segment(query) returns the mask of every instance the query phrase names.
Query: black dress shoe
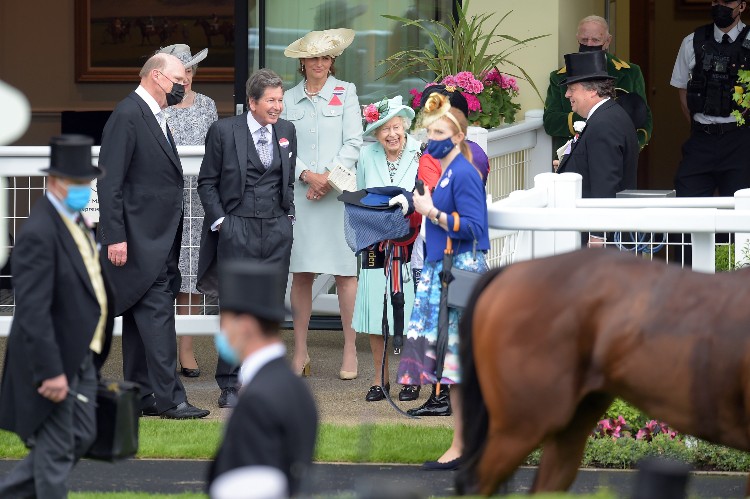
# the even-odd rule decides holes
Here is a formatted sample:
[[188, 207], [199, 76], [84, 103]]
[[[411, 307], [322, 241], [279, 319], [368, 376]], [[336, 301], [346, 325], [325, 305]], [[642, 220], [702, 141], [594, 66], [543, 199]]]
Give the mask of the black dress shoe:
[[181, 368], [181, 374], [185, 377], [193, 378], [198, 377], [200, 376], [200, 372], [201, 372], [199, 368], [194, 369], [186, 368]]
[[141, 411], [141, 415], [144, 416], [159, 416], [159, 413], [155, 403], [151, 405], [146, 407], [144, 407]]
[[437, 461], [428, 461], [422, 464], [422, 470], [435, 471], [450, 471], [455, 470], [459, 468], [461, 458], [460, 457], [453, 460], [442, 463]]
[[[364, 399], [369, 402], [379, 401], [385, 399], [385, 394], [382, 388], [378, 385], [372, 385], [369, 390]], [[390, 393], [390, 385], [388, 382], [385, 386], [385, 389]]]
[[403, 385], [398, 397], [400, 401], [413, 401], [418, 399], [421, 387], [420, 385]]
[[238, 401], [238, 392], [236, 388], [232, 387], [221, 389], [221, 393], [218, 399], [218, 406], [221, 408], [232, 408], [236, 406]]
[[186, 401], [174, 407], [163, 412], [160, 416], [165, 419], [196, 419], [205, 417], [210, 414], [210, 411], [197, 408]]
[[452, 413], [448, 387], [441, 387], [441, 393], [437, 396], [433, 385], [433, 392], [425, 403], [419, 407], [407, 410], [407, 414], [411, 416], [450, 416]]

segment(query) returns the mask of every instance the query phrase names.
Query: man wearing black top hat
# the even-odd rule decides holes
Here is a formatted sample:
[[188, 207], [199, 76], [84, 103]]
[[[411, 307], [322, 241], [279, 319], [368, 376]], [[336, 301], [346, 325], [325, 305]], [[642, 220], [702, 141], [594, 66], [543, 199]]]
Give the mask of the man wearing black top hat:
[[219, 269], [219, 301], [221, 312], [221, 331], [216, 337], [216, 346], [220, 356], [229, 364], [241, 364], [239, 400], [227, 424], [225, 436], [209, 472], [209, 486], [221, 474], [241, 467], [263, 465], [280, 469], [287, 476], [289, 493], [293, 496], [300, 492], [300, 485], [311, 464], [315, 443], [318, 418], [314, 400], [304, 381], [295, 375], [285, 361], [285, 348], [279, 335], [279, 325], [286, 315], [282, 297], [287, 277], [286, 270], [268, 264], [262, 265], [242, 260], [230, 260], [222, 263]]
[[113, 298], [99, 264], [98, 251], [92, 233], [80, 212], [87, 204], [91, 193], [90, 182], [101, 175], [101, 170], [92, 165], [91, 154], [92, 138], [78, 135], [62, 135], [51, 140], [51, 166], [45, 170], [48, 174], [46, 195], [37, 201], [19, 233], [11, 260], [16, 306], [7, 346], [2, 384], [0, 388], [0, 428], [15, 432], [30, 449], [29, 453], [0, 483], [0, 497], [25, 497], [58, 498], [67, 497], [67, 479], [74, 465], [90, 447], [96, 436], [95, 402], [97, 385], [97, 372], [106, 359], [111, 341], [113, 318]]
[[[566, 97], [570, 101], [573, 111], [586, 118], [585, 126], [570, 142], [561, 160], [553, 162], [559, 173], [566, 172], [578, 173], [583, 177], [582, 194], [584, 198], [614, 198], [618, 191], [636, 188], [639, 146], [636, 132], [630, 116], [614, 100], [615, 93], [612, 76], [607, 73], [606, 58], [602, 51], [576, 53], [564, 55], [569, 76], [560, 83], [567, 86]], [[603, 242], [601, 237], [591, 236], [589, 245]]]
[[586, 118], [585, 126], [569, 144], [556, 171], [579, 173], [583, 178], [583, 198], [614, 198], [618, 191], [636, 188], [637, 166], [639, 148], [636, 132], [630, 117], [614, 100], [615, 93], [613, 83], [614, 78], [607, 73], [605, 56], [602, 51], [576, 53], [564, 55], [569, 76], [560, 83], [567, 86], [566, 97], [570, 101], [573, 111]]

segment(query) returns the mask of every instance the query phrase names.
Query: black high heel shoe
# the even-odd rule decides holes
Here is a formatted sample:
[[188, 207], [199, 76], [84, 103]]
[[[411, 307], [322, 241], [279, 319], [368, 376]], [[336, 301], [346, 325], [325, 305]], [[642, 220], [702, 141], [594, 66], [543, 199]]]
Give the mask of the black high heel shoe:
[[181, 373], [184, 377], [195, 378], [200, 376], [200, 368], [193, 369], [187, 368], [182, 367], [180, 371]]
[[[369, 402], [379, 401], [385, 399], [385, 394], [382, 388], [378, 385], [372, 385], [365, 396], [365, 400]], [[386, 383], [385, 388], [386, 391], [390, 392], [390, 383]]]

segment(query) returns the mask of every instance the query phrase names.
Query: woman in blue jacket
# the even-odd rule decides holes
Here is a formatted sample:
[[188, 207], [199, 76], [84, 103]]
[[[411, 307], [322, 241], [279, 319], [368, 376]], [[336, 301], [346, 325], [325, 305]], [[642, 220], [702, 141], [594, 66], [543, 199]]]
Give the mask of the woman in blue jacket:
[[433, 92], [422, 110], [421, 125], [427, 128], [429, 142], [424, 152], [439, 160], [443, 171], [432, 195], [427, 189], [423, 195], [414, 192], [414, 204], [416, 211], [426, 217], [429, 222], [425, 224], [425, 260], [417, 290], [398, 373], [399, 383], [408, 385], [437, 383], [451, 385], [450, 397], [454, 416], [454, 434], [450, 448], [435, 461], [425, 462], [424, 469], [450, 470], [458, 468], [463, 447], [461, 428], [460, 369], [458, 362], [458, 324], [461, 311], [449, 308], [448, 346], [441, 380], [436, 377], [436, 350], [441, 283], [439, 274], [442, 269], [442, 259], [449, 237], [452, 241], [454, 267], [481, 273], [487, 270], [485, 253], [489, 248], [487, 205], [482, 175], [471, 162], [472, 156], [465, 139], [468, 125], [466, 117], [462, 112], [451, 107], [448, 96]]

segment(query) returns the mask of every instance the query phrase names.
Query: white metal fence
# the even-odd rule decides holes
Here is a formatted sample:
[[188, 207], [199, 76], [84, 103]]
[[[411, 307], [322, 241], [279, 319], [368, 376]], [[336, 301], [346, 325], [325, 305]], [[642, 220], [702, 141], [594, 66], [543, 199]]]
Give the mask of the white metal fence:
[[[544, 173], [536, 176], [534, 188], [512, 193], [508, 198], [494, 203], [489, 207], [489, 224], [499, 238], [510, 238], [513, 243], [512, 251], [503, 263], [542, 257], [571, 251], [581, 246], [580, 232], [600, 231], [613, 232], [631, 232], [657, 236], [661, 234], [690, 234], [692, 238], [692, 269], [713, 274], [715, 270], [716, 233], [731, 233], [735, 234], [734, 258], [738, 265], [745, 264], [750, 231], [750, 189], [738, 190], [733, 198], [581, 199], [581, 176], [573, 173]], [[681, 254], [676, 259], [676, 263], [682, 264]], [[654, 256], [646, 253], [650, 259]]]

